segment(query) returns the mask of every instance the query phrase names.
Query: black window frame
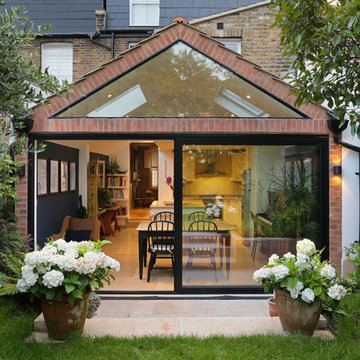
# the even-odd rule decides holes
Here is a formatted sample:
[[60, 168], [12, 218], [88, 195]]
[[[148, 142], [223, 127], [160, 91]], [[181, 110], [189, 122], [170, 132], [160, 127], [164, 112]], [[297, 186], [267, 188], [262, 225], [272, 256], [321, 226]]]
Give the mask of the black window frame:
[[[329, 259], [329, 174], [329, 136], [325, 134], [254, 134], [196, 133], [81, 133], [71, 133], [67, 134], [55, 133], [29, 133], [29, 143], [33, 144], [35, 140], [132, 140], [174, 140], [174, 200], [175, 222], [175, 256], [177, 260], [175, 266], [174, 291], [160, 291], [104, 290], [100, 293], [113, 295], [128, 294], [246, 294], [264, 294], [260, 286], [219, 286], [215, 288], [207, 287], [183, 287], [182, 282], [182, 167], [182, 146], [194, 144], [201, 145], [320, 145], [320, 177], [319, 181], [320, 187], [320, 242], [324, 250], [322, 254], [324, 259]], [[28, 233], [34, 233], [34, 216], [32, 206], [34, 197], [33, 186], [33, 168], [29, 165], [28, 202]], [[28, 153], [30, 164], [34, 161], [34, 153]], [[299, 121], [309, 121], [300, 118]]]

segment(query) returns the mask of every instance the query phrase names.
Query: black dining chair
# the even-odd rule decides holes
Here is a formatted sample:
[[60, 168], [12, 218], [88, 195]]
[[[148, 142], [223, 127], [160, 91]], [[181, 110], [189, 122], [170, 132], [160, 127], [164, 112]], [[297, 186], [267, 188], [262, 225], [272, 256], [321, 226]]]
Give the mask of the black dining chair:
[[174, 250], [174, 240], [175, 236], [174, 229], [174, 223], [170, 221], [160, 220], [156, 221], [152, 221], [148, 226], [147, 236], [148, 242], [148, 251], [150, 254], [150, 259], [148, 269], [147, 283], [150, 281], [151, 273], [156, 262], [156, 258], [170, 258], [172, 263], [172, 267], [173, 273], [175, 268], [174, 265], [175, 261]]
[[207, 212], [200, 211], [196, 211], [189, 214], [187, 220], [188, 222], [201, 221], [211, 221], [211, 218], [205, 213]]
[[[215, 282], [217, 282], [217, 278], [215, 256], [220, 235], [217, 231], [217, 226], [214, 222], [210, 221], [193, 221], [189, 226], [188, 233], [185, 238], [186, 243], [185, 247], [188, 255], [188, 259], [186, 267], [189, 268], [193, 265], [193, 259], [198, 258], [209, 257], [214, 272]], [[189, 281], [190, 275], [189, 271], [187, 281]]]
[[190, 223], [188, 230], [191, 231], [217, 231], [217, 226], [215, 222], [207, 220], [198, 220]]
[[163, 221], [167, 221], [174, 222], [174, 213], [172, 212], [166, 211], [162, 211], [152, 216], [151, 219], [153, 221], [159, 221], [159, 220]]

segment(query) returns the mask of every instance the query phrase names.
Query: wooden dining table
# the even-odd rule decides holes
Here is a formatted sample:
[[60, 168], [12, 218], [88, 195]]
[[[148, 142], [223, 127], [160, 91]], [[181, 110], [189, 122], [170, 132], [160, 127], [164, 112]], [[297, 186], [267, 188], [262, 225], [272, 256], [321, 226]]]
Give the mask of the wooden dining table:
[[[220, 267], [224, 266], [223, 265], [223, 255], [225, 249], [225, 256], [226, 276], [229, 280], [230, 272], [230, 263], [231, 241], [231, 233], [232, 227], [223, 220], [214, 220], [217, 226], [217, 232], [221, 240], [219, 245], [220, 257]], [[139, 263], [139, 278], [142, 279], [143, 275], [143, 267], [147, 267], [147, 239], [148, 227], [151, 221], [141, 221], [136, 229], [138, 233], [138, 241]], [[183, 229], [182, 233], [183, 237], [190, 237], [193, 232], [187, 230], [191, 222], [185, 221], [183, 223]]]

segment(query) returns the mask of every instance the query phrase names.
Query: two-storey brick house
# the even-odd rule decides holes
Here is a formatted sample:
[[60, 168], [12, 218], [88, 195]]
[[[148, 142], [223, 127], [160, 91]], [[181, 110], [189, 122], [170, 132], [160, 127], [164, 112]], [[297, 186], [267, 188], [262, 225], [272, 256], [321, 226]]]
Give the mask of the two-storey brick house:
[[[281, 55], [277, 30], [269, 29], [273, 14], [268, 2], [244, 3], [235, 9], [219, 8], [217, 13], [198, 13], [198, 17], [185, 14], [192, 20], [178, 19], [169, 25], [162, 22], [171, 18], [163, 0], [159, 9], [159, 23], [143, 23], [157, 14], [156, 1], [129, 1], [127, 11], [107, 1], [97, 13], [97, 31], [90, 36], [84, 33], [67, 37], [60, 34], [38, 38], [34, 43], [41, 51], [41, 60], [47, 59], [46, 45], [50, 42], [72, 44], [74, 89], [69, 98], [53, 98], [50, 106], [34, 108], [34, 127], [29, 135], [31, 142], [47, 141], [47, 151], [30, 159], [27, 175], [22, 178], [19, 188], [25, 201], [19, 208], [20, 220], [34, 234], [38, 244], [42, 245], [46, 237], [58, 231], [64, 215], [75, 216], [80, 194], [88, 206], [91, 198], [88, 165], [90, 159], [101, 162], [116, 159], [125, 175], [100, 174], [97, 185], [105, 185], [111, 190], [119, 209], [118, 220], [123, 226], [120, 233], [111, 234], [113, 242], [111, 251], [119, 254], [125, 279], [114, 284], [113, 289], [124, 291], [225, 292], [253, 292], [258, 290], [251, 277], [252, 271], [261, 266], [272, 252], [294, 251], [296, 238], [311, 237], [329, 256], [334, 265], [339, 266], [341, 258], [341, 178], [333, 175], [332, 168], [341, 162], [341, 148], [335, 145], [327, 127], [329, 116], [324, 109], [312, 104], [295, 109], [289, 87], [276, 76], [287, 71]], [[136, 224], [147, 216], [153, 216], [162, 209], [175, 213], [174, 275], [154, 271], [150, 283], [142, 281], [145, 229]], [[190, 213], [204, 211], [220, 195], [222, 203], [218, 219], [213, 219], [218, 233], [217, 244], [201, 262], [192, 264], [189, 246]], [[146, 195], [134, 192], [144, 180], [150, 193], [150, 209], [145, 206]], [[291, 195], [305, 201], [302, 215], [298, 217], [300, 203], [291, 203], [288, 189], [297, 189]], [[215, 256], [215, 266], [209, 268], [211, 253]], [[144, 215], [139, 215], [139, 203], [144, 205]], [[139, 5], [142, 16], [134, 16]], [[140, 43], [128, 50], [129, 43]], [[229, 49], [216, 41], [225, 42]]]

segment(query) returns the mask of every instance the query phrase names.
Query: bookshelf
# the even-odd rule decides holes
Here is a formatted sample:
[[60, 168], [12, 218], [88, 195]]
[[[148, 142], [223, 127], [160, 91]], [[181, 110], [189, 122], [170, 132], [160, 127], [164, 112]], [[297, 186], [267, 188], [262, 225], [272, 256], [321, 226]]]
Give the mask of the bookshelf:
[[129, 179], [127, 174], [107, 174], [106, 181], [106, 187], [111, 191], [113, 200], [121, 207], [117, 211], [117, 218], [124, 219], [123, 223], [125, 223], [129, 217]]

